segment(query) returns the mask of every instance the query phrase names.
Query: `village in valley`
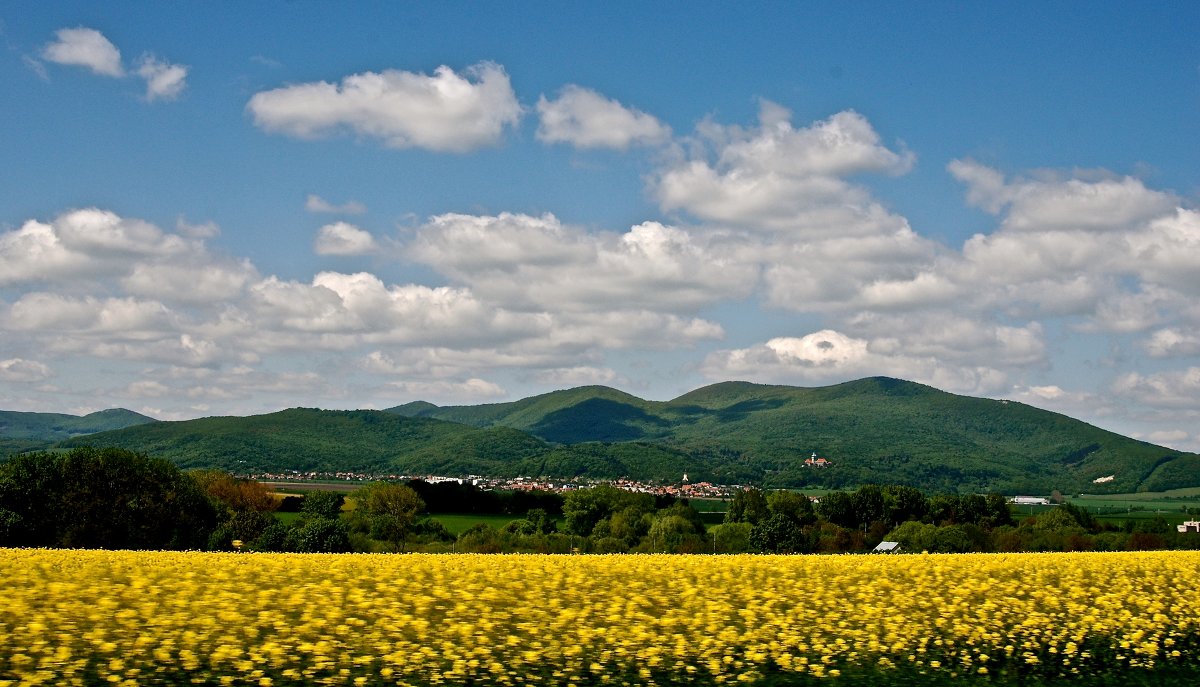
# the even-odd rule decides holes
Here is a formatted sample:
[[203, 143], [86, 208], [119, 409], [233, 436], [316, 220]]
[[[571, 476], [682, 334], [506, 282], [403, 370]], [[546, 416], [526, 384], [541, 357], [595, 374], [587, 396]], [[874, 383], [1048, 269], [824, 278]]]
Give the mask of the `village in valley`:
[[[333, 472], [288, 470], [283, 472], [252, 473], [243, 476], [271, 485], [311, 485], [341, 491], [350, 491], [363, 484], [377, 481], [402, 482], [417, 479], [430, 483], [453, 482], [472, 485], [486, 491], [541, 491], [559, 493], [583, 489], [602, 484], [609, 484], [624, 491], [685, 499], [720, 500], [728, 499], [749, 486], [740, 484], [717, 484], [707, 481], [692, 482], [685, 472], [677, 482], [646, 481], [623, 478], [611, 479], [580, 478], [558, 479], [541, 476], [494, 477], [479, 475], [460, 476], [385, 474], [370, 472]], [[805, 468], [824, 469], [833, 466], [833, 461], [814, 452], [803, 463]]]

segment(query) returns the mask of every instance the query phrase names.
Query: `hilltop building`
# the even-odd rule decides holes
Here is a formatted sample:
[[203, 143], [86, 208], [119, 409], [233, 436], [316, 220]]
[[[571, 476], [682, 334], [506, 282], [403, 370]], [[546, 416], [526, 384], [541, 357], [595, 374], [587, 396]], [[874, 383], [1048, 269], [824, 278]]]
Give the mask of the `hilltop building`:
[[823, 457], [818, 457], [814, 451], [810, 458], [806, 459], [804, 463], [805, 467], [812, 467], [823, 468], [832, 465], [832, 462]]

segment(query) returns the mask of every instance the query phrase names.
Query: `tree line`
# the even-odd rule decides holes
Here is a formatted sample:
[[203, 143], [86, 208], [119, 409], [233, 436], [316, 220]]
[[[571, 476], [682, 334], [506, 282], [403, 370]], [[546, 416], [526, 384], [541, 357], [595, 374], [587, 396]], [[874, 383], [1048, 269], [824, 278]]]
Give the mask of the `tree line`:
[[[168, 461], [118, 449], [77, 448], [67, 452], [21, 454], [0, 465], [0, 546], [147, 549], [185, 549], [320, 552], [376, 551], [434, 551], [582, 553], [828, 553], [869, 551], [881, 541], [898, 541], [902, 550], [938, 552], [1111, 550], [1200, 547], [1200, 536], [1178, 533], [1160, 518], [1112, 525], [1067, 502], [1034, 516], [1017, 519], [1001, 494], [940, 494], [929, 496], [911, 486], [867, 484], [852, 491], [825, 492], [816, 502], [798, 491], [745, 489], [735, 493], [721, 522], [711, 524], [686, 500], [625, 491], [607, 484], [564, 493], [486, 491], [468, 483], [374, 482], [347, 496], [330, 491], [309, 491], [302, 499], [282, 498], [260, 483], [215, 470], [183, 471]], [[455, 536], [434, 516], [444, 513], [509, 516], [500, 528], [481, 522]], [[286, 520], [276, 516], [280, 508], [300, 511]]]

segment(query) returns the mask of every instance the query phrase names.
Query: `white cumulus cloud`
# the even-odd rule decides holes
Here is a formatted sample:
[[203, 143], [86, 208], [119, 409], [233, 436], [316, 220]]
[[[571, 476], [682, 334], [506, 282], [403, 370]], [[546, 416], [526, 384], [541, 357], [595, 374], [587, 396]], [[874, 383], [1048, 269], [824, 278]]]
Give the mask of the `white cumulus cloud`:
[[177, 99], [182, 93], [186, 86], [186, 80], [189, 70], [188, 66], [170, 63], [160, 60], [152, 55], [145, 55], [138, 62], [137, 74], [146, 81], [146, 90], [145, 97], [147, 101], [164, 100], [168, 101]]
[[653, 180], [652, 190], [664, 210], [683, 210], [701, 219], [731, 225], [794, 232], [810, 237], [876, 234], [904, 227], [904, 220], [887, 212], [861, 187], [849, 183], [844, 177], [865, 172], [903, 174], [911, 168], [914, 158], [908, 151], [895, 152], [882, 144], [879, 136], [864, 116], [849, 110], [801, 129], [793, 128], [788, 110], [765, 100], [761, 106], [759, 126], [750, 129], [707, 123], [701, 126], [691, 154], [663, 168]]
[[441, 403], [457, 401], [466, 402], [503, 398], [507, 393], [501, 385], [479, 378], [471, 378], [457, 381], [446, 380], [426, 381], [414, 381], [410, 380], [391, 382], [389, 385], [393, 392], [416, 400], [433, 400], [433, 402]]
[[120, 284], [127, 293], [138, 296], [153, 297], [166, 301], [199, 305], [217, 303], [236, 299], [247, 287], [258, 279], [257, 270], [247, 260], [237, 261], [212, 259], [205, 255], [198, 255], [186, 260], [176, 260], [155, 263], [141, 262], [133, 265], [126, 276], [121, 279]]
[[[99, 31], [84, 27], [59, 29], [56, 33], [56, 40], [44, 46], [41, 52], [42, 59], [58, 64], [83, 67], [99, 75], [116, 78], [123, 78], [130, 75], [123, 65], [120, 50]], [[146, 87], [144, 98], [147, 102], [176, 100], [185, 89], [189, 66], [174, 64], [147, 53], [135, 61], [136, 66], [132, 73], [144, 80]], [[35, 61], [31, 64], [37, 72], [45, 78], [45, 68]]]
[[1004, 387], [1008, 378], [1003, 371], [981, 364], [954, 364], [936, 357], [915, 355], [897, 351], [876, 350], [875, 342], [833, 330], [823, 330], [800, 337], [777, 337], [762, 344], [740, 349], [713, 351], [705, 359], [699, 370], [707, 377], [714, 380], [738, 379], [766, 383], [823, 384], [870, 376], [885, 375], [921, 382], [942, 389], [966, 393], [987, 394]]
[[346, 256], [370, 254], [378, 250], [378, 244], [370, 233], [349, 223], [342, 221], [320, 227], [314, 246], [315, 252], [319, 255], [339, 255]]
[[315, 194], [308, 194], [305, 203], [305, 208], [308, 212], [315, 213], [342, 214], [362, 214], [366, 212], [366, 206], [359, 202], [354, 200], [350, 200], [340, 205], [332, 203]]
[[83, 252], [74, 251], [64, 243], [54, 226], [34, 220], [29, 220], [18, 229], [0, 234], [0, 285], [8, 285], [29, 281], [48, 280], [52, 275], [73, 273], [89, 261], [89, 257]]
[[66, 211], [49, 222], [30, 220], [17, 229], [0, 233], [0, 287], [52, 282], [58, 290], [76, 290], [91, 293], [102, 286], [96, 280], [119, 280], [123, 292], [163, 299], [196, 302], [229, 298], [258, 276], [249, 262], [213, 257], [206, 248], [203, 236], [217, 233], [214, 225], [191, 226], [183, 222], [181, 234], [166, 232], [147, 222], [95, 208]]
[[186, 251], [186, 242], [178, 236], [167, 234], [152, 224], [141, 220], [121, 217], [114, 212], [93, 208], [87, 208], [66, 213], [56, 218], [54, 225], [55, 231], [66, 247], [95, 254], [122, 255], [164, 255]]
[[1119, 395], [1133, 399], [1139, 403], [1153, 407], [1195, 409], [1200, 398], [1200, 367], [1193, 366], [1185, 369], [1146, 374], [1138, 372], [1129, 372], [1119, 376], [1113, 386], [1113, 390]]
[[163, 304], [156, 301], [131, 298], [110, 298], [100, 299], [92, 297], [72, 298], [50, 293], [37, 292], [24, 295], [11, 305], [4, 320], [8, 327], [20, 331], [74, 332], [129, 339], [140, 339], [153, 337], [159, 333], [173, 329], [170, 312]]
[[44, 46], [41, 54], [44, 59], [58, 64], [84, 67], [99, 75], [119, 78], [125, 75], [119, 49], [99, 31], [89, 28], [80, 27], [59, 29], [56, 33], [57, 40]]
[[579, 148], [608, 148], [624, 150], [633, 145], [661, 145], [670, 139], [671, 129], [651, 115], [627, 107], [592, 90], [575, 85], [569, 85], [563, 88], [556, 99], [550, 101], [541, 95], [537, 104], [540, 122], [536, 137], [546, 143], [566, 143]]
[[496, 216], [449, 214], [434, 217], [420, 229], [408, 248], [409, 256], [464, 284], [499, 304], [516, 309], [594, 311], [612, 308], [614, 304], [651, 310], [691, 310], [735, 296], [749, 294], [758, 280], [758, 263], [743, 260], [717, 237], [701, 236], [656, 222], [644, 222], [625, 232], [589, 232], [562, 223], [555, 217], [504, 213]]
[[995, 232], [975, 235], [964, 243], [960, 260], [943, 260], [941, 274], [967, 296], [976, 308], [999, 309], [1017, 317], [1082, 317], [1082, 322], [1071, 326], [1087, 332], [1136, 332], [1169, 327], [1200, 293], [1200, 283], [1194, 276], [1200, 268], [1200, 214], [1180, 207], [1176, 196], [1148, 188], [1139, 180], [1102, 171], [1078, 171], [1068, 174], [1045, 171], [1008, 180], [998, 171], [965, 159], [950, 163], [949, 171], [967, 186], [968, 201], [1000, 217]]
[[1123, 230], [1173, 211], [1177, 205], [1177, 199], [1169, 193], [1148, 189], [1139, 179], [1101, 174], [1099, 179], [1065, 178], [1044, 171], [1039, 178], [1022, 178], [1006, 181], [999, 172], [971, 160], [954, 160], [947, 166], [950, 173], [968, 186], [968, 201], [994, 214], [1005, 210], [1002, 228], [1017, 231], [1037, 231], [1066, 230], [1104, 231]]
[[556, 368], [539, 371], [534, 377], [539, 383], [563, 387], [573, 387], [587, 385], [609, 385], [621, 381], [620, 376], [610, 368], [581, 365], [567, 368]]
[[1153, 332], [1143, 343], [1143, 347], [1149, 355], [1156, 358], [1200, 356], [1200, 331], [1191, 331], [1178, 328], [1165, 328]]
[[1152, 432], [1147, 435], [1147, 439], [1155, 444], [1169, 446], [1181, 444], [1187, 441], [1191, 436], [1187, 431], [1175, 429], [1177, 430], [1163, 430]]
[[42, 382], [52, 376], [52, 370], [42, 362], [18, 358], [4, 360], [0, 360], [0, 380], [11, 382]]
[[461, 74], [446, 66], [441, 66], [431, 75], [395, 70], [354, 74], [335, 84], [323, 81], [292, 85], [256, 93], [246, 105], [257, 125], [267, 131], [303, 138], [312, 138], [347, 130], [364, 137], [379, 139], [390, 148], [417, 147], [435, 151], [464, 152], [498, 142], [506, 128], [516, 124], [523, 112], [503, 67], [486, 62], [465, 69]]

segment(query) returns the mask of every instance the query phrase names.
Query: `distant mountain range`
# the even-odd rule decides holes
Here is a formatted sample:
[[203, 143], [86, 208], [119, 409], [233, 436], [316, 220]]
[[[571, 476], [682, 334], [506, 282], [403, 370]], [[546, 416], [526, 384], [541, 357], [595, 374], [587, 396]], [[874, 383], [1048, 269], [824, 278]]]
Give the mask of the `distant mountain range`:
[[[185, 467], [218, 467], [242, 472], [295, 470], [382, 471], [409, 474], [461, 474], [615, 478], [680, 481], [685, 472], [691, 480], [780, 486], [848, 487], [866, 483], [904, 483], [930, 491], [1080, 492], [1107, 493], [1200, 486], [1200, 457], [1124, 437], [1058, 414], [1013, 402], [958, 396], [913, 382], [877, 377], [827, 387], [805, 388], [730, 382], [704, 387], [668, 402], [647, 401], [612, 388], [591, 386], [553, 392], [508, 403], [444, 407], [418, 401], [382, 411], [330, 411], [298, 408], [252, 417], [217, 417], [179, 422], [131, 422], [124, 428], [56, 440], [55, 446], [117, 446], [169, 458]], [[814, 454], [829, 461], [829, 467], [809, 467], [804, 462]]]
[[57, 442], [77, 436], [124, 428], [140, 424], [156, 422], [154, 419], [126, 409], [109, 409], [82, 416], [65, 414], [9, 411], [0, 411], [0, 455], [48, 447]]

